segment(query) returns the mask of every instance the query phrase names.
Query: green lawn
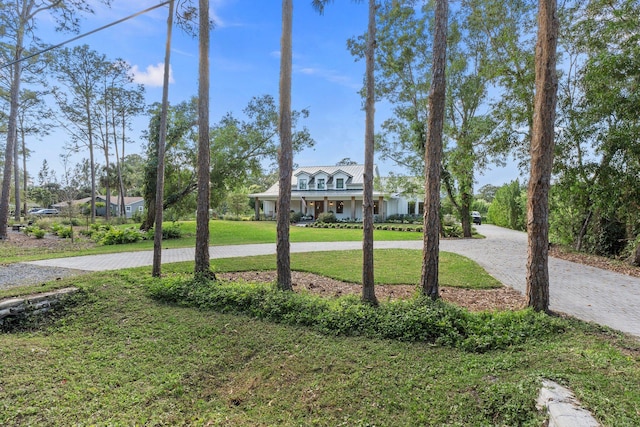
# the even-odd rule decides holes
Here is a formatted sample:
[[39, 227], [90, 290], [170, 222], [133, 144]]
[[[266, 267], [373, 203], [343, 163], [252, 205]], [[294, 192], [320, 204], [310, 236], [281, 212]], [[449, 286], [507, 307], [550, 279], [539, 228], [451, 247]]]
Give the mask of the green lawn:
[[[362, 251], [348, 251], [297, 253], [291, 254], [291, 269], [298, 271], [312, 272], [343, 281], [355, 283], [360, 283], [362, 279]], [[418, 250], [387, 249], [374, 251], [374, 272], [376, 284], [413, 284], [417, 285], [420, 281], [422, 257], [422, 252]], [[490, 289], [502, 286], [497, 280], [490, 276], [476, 263], [462, 256], [453, 253], [441, 252], [440, 257], [439, 279], [441, 285], [471, 289]], [[212, 260], [212, 267], [220, 272], [233, 271], [276, 270], [276, 264], [275, 255], [253, 257], [220, 259]]]
[[[541, 378], [550, 378], [568, 386], [605, 426], [640, 426], [640, 347], [637, 342], [596, 327], [565, 319], [565, 332], [498, 351], [478, 354], [420, 343], [322, 335], [307, 328], [280, 325], [243, 316], [230, 315], [159, 303], [149, 298], [142, 288], [150, 281], [148, 268], [67, 278], [57, 285], [77, 285], [87, 294], [61, 318], [46, 325], [32, 325], [32, 330], [0, 334], [0, 425], [126, 425], [295, 426], [306, 425], [329, 426], [481, 425], [540, 426], [543, 420], [534, 407]], [[165, 274], [190, 268], [178, 264], [166, 266]]]
[[[13, 248], [0, 241], [0, 250], [3, 262], [11, 262], [102, 253], [111, 253], [129, 251], [153, 250], [153, 241], [149, 240], [123, 245], [112, 245], [87, 248], [78, 244], [73, 244], [69, 241], [65, 242], [64, 248], [53, 250], [42, 248]], [[231, 245], [265, 243], [276, 243], [276, 223], [272, 221], [228, 221], [216, 220], [210, 222], [210, 245]], [[362, 241], [362, 230], [354, 229], [333, 229], [311, 228], [292, 226], [290, 230], [290, 242], [319, 242], [342, 241]], [[183, 234], [183, 238], [163, 241], [163, 248], [195, 247], [196, 226], [194, 221], [179, 222]], [[375, 230], [374, 239], [379, 241], [400, 240], [422, 240], [422, 233], [384, 230]], [[136, 223], [118, 226], [119, 227], [137, 227]]]
[[[480, 354], [418, 342], [324, 335], [307, 327], [277, 324], [248, 317], [161, 303], [148, 297], [144, 286], [152, 281], [149, 267], [73, 277], [38, 286], [0, 291], [0, 297], [74, 285], [84, 290], [77, 303], [57, 318], [27, 325], [22, 331], [0, 332], [0, 425], [168, 425], [253, 426], [478, 425], [541, 426], [544, 417], [535, 410], [535, 401], [542, 378], [552, 379], [571, 388], [582, 403], [605, 426], [640, 426], [640, 344], [609, 330], [573, 320], [562, 320], [565, 331]], [[360, 281], [361, 251], [292, 254], [292, 268], [355, 282]], [[377, 283], [416, 283], [420, 273], [420, 250], [379, 250], [375, 252]], [[497, 283], [473, 262], [445, 252], [441, 256], [440, 279], [442, 285], [484, 288], [494, 287]], [[262, 239], [275, 238], [275, 223], [212, 222], [212, 240], [256, 244]], [[212, 260], [217, 272], [275, 268], [275, 256]], [[361, 240], [361, 230], [293, 229], [300, 241]], [[193, 270], [192, 262], [162, 266], [168, 280]], [[378, 241], [393, 234], [409, 239], [413, 232], [378, 232]], [[99, 248], [127, 250], [127, 245]]]

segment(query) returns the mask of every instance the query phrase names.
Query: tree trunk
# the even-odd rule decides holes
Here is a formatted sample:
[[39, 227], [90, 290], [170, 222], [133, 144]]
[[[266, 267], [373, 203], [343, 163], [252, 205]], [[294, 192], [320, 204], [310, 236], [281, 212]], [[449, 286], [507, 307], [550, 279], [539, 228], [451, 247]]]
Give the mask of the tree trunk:
[[169, 2], [169, 12], [167, 22], [167, 34], [165, 52], [162, 103], [158, 147], [156, 186], [155, 207], [154, 252], [153, 256], [152, 277], [160, 277], [161, 273], [161, 257], [163, 210], [164, 178], [164, 162], [168, 107], [168, 91], [169, 81], [170, 59], [171, 40], [174, 6], [174, 1]]
[[556, 52], [558, 28], [555, 0], [539, 0], [538, 25], [538, 40], [536, 48], [536, 87], [531, 147], [531, 174], [528, 189], [527, 214], [528, 232], [527, 289], [527, 305], [538, 311], [548, 311], [549, 307], [548, 237], [549, 193], [554, 151], [554, 130], [557, 86], [556, 63]]
[[[14, 158], [14, 193], [15, 202], [14, 209], [14, 219], [16, 222], [20, 222], [20, 185], [19, 172], [18, 161], [19, 157], [18, 154], [17, 141], [18, 139], [16, 135], [14, 144], [14, 148], [13, 152]], [[24, 138], [24, 129], [21, 129], [21, 134], [23, 140]]]
[[277, 283], [280, 290], [292, 291], [290, 260], [290, 244], [289, 233], [290, 221], [291, 185], [293, 161], [291, 123], [291, 85], [292, 63], [292, 19], [293, 7], [292, 0], [282, 0], [282, 25], [279, 93], [279, 129], [280, 141], [279, 164], [279, 191], [277, 215]]
[[105, 219], [109, 222], [111, 215], [110, 216], [111, 199], [111, 189], [110, 182], [111, 180], [109, 168], [110, 164], [109, 162], [108, 143], [108, 131], [105, 140], [105, 150], [104, 148], [105, 156], [105, 174], [106, 178], [105, 183]]
[[424, 217], [423, 256], [421, 283], [422, 293], [436, 300], [439, 296], [438, 271], [439, 256], [440, 206], [440, 182], [442, 151], [442, 138], [444, 121], [446, 78], [445, 74], [446, 64], [446, 49], [448, 6], [447, 0], [436, 0], [434, 45], [433, 46], [433, 75], [429, 98], [429, 113], [425, 151], [425, 194]]
[[23, 190], [24, 192], [23, 211], [26, 219], [28, 208], [27, 204], [28, 192], [27, 185], [28, 181], [27, 164], [26, 165], [27, 154], [26, 145], [24, 137], [22, 139], [22, 153], [23, 175]]
[[581, 251], [583, 243], [584, 237], [586, 234], [589, 223], [593, 214], [592, 210], [588, 211], [586, 216], [584, 220], [578, 235], [576, 239], [575, 248], [577, 251]]
[[211, 177], [210, 166], [209, 111], [209, 51], [210, 39], [209, 0], [199, 0], [199, 73], [198, 100], [198, 161], [197, 179], [198, 183], [197, 192], [196, 236], [195, 259], [195, 265], [194, 274], [215, 279], [210, 269], [209, 238], [210, 181]]
[[379, 305], [375, 294], [374, 277], [374, 244], [373, 233], [374, 229], [373, 218], [373, 188], [374, 134], [375, 101], [374, 82], [374, 60], [376, 40], [376, 33], [375, 18], [376, 8], [374, 0], [369, 0], [369, 7], [366, 52], [366, 98], [365, 109], [366, 113], [365, 134], [364, 184], [363, 201], [363, 267], [362, 276], [363, 286], [362, 301], [374, 305]]
[[[10, 109], [9, 119], [7, 131], [7, 139], [5, 149], [5, 161], [3, 175], [2, 188], [0, 196], [0, 240], [5, 240], [9, 237], [7, 236], [9, 211], [11, 174], [16, 146], [18, 104], [20, 89], [20, 83], [22, 68], [21, 62], [15, 62], [12, 66], [11, 72]], [[22, 31], [18, 31], [14, 55], [14, 61], [19, 61], [23, 50], [24, 28], [20, 27]]]
[[639, 242], [636, 248], [635, 253], [632, 260], [632, 265], [634, 265], [640, 267], [640, 244]]
[[90, 101], [87, 97], [85, 104], [85, 112], [87, 119], [87, 127], [88, 139], [90, 162], [91, 186], [91, 201], [90, 203], [91, 211], [90, 215], [91, 219], [91, 223], [95, 223], [96, 209], [96, 172], [94, 154], [93, 129], [91, 115], [91, 108]]

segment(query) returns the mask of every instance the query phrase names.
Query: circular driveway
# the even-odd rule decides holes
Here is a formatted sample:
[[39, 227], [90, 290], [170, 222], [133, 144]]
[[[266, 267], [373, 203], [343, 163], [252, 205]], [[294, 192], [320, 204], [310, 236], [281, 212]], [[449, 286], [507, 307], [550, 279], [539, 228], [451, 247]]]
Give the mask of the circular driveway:
[[[550, 308], [554, 311], [567, 313], [583, 320], [595, 322], [640, 337], [640, 279], [588, 266], [549, 257], [550, 293]], [[486, 239], [440, 240], [440, 250], [457, 253], [476, 261], [490, 274], [504, 284], [525, 294], [526, 286], [527, 234], [520, 232], [489, 225], [483, 225], [476, 228]], [[27, 264], [51, 267], [69, 268], [78, 270], [99, 271], [152, 265], [153, 255], [151, 251], [146, 251], [33, 261]], [[275, 243], [231, 246], [210, 246], [210, 259], [271, 254], [275, 254]], [[291, 252], [304, 252], [361, 249], [361, 242], [291, 243]], [[163, 249], [161, 262], [166, 263], [194, 260], [195, 255], [194, 248]], [[395, 248], [422, 249], [422, 241], [375, 241], [375, 248]]]

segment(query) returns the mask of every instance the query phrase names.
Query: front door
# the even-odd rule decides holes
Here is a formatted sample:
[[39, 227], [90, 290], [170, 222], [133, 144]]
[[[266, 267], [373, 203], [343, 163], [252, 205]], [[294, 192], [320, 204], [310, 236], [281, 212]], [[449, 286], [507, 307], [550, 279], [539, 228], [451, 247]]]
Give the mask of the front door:
[[317, 218], [319, 214], [323, 213], [324, 211], [324, 201], [316, 201], [315, 204], [315, 216], [313, 217]]

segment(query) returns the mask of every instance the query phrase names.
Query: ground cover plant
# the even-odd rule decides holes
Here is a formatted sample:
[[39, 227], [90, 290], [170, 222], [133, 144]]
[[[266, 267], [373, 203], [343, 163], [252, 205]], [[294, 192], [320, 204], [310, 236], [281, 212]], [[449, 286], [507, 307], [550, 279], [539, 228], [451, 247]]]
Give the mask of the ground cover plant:
[[[75, 285], [82, 289], [77, 302], [62, 315], [43, 324], [30, 324], [23, 330], [0, 334], [0, 425], [231, 425], [240, 426], [271, 425], [542, 425], [543, 417], [533, 407], [542, 377], [568, 385], [604, 425], [640, 425], [640, 348], [637, 343], [605, 329], [566, 319], [555, 319], [563, 328], [501, 349], [480, 353], [426, 343], [354, 336], [333, 336], [308, 327], [287, 325], [245, 316], [166, 304], [149, 298], [144, 288], [154, 283], [147, 268], [116, 272], [95, 274], [62, 280], [60, 286]], [[166, 280], [177, 280], [193, 265], [165, 265]]]

